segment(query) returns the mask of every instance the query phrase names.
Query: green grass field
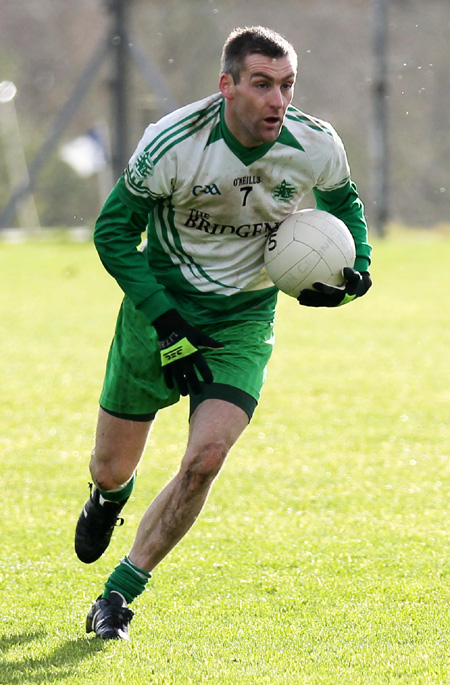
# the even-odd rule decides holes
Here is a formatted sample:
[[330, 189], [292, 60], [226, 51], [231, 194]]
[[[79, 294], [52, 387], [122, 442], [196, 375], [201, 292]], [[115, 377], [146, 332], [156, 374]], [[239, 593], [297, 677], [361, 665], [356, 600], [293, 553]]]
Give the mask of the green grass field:
[[364, 299], [335, 311], [310, 310], [285, 297], [280, 298], [276, 346], [262, 400], [250, 427], [232, 452], [193, 531], [156, 570], [147, 592], [135, 601], [130, 643], [104, 642], [85, 636], [85, 614], [118, 559], [128, 551], [138, 522], [148, 502], [176, 470], [186, 437], [187, 402], [160, 413], [146, 451], [133, 497], [127, 506], [125, 527], [119, 529], [107, 553], [93, 566], [82, 566], [73, 553], [73, 526], [88, 493], [88, 463], [104, 366], [120, 296], [117, 286], [101, 267], [91, 244], [70, 244], [60, 240], [0, 246], [1, 319], [0, 358], [1, 542], [0, 683], [6, 685], [64, 684], [265, 684], [450, 683], [450, 548], [449, 537], [450, 449], [450, 238], [444, 234], [411, 232], [375, 242], [372, 292]]

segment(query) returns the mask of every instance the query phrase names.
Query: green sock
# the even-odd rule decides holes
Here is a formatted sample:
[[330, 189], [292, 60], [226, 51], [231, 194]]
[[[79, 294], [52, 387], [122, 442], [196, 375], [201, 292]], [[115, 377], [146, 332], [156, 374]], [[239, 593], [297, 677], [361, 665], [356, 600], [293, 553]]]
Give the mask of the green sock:
[[128, 604], [130, 603], [145, 590], [146, 585], [151, 576], [151, 574], [141, 569], [135, 565], [125, 556], [116, 567], [105, 584], [105, 588], [102, 597], [108, 598], [111, 591], [116, 591], [122, 594]]
[[136, 473], [131, 478], [125, 485], [110, 491], [105, 491], [99, 490], [100, 495], [104, 500], [112, 502], [121, 502], [129, 498], [133, 489], [135, 483]]

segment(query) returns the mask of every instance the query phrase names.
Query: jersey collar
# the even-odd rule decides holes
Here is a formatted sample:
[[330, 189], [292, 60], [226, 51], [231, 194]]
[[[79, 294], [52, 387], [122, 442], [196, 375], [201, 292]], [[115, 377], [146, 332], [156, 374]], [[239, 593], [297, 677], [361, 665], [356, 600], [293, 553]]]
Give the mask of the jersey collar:
[[225, 104], [223, 101], [220, 114], [220, 125], [222, 137], [229, 148], [238, 158], [242, 163], [248, 166], [262, 157], [269, 151], [276, 141], [269, 142], [253, 148], [247, 148], [238, 141], [231, 132], [225, 122], [224, 109]]

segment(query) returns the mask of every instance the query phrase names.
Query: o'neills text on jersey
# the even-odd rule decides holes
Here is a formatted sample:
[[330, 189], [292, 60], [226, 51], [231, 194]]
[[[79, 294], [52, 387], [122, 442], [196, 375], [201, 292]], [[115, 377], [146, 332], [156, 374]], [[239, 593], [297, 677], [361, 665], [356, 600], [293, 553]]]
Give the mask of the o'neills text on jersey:
[[215, 223], [211, 218], [209, 214], [195, 209], [191, 209], [189, 217], [184, 224], [186, 227], [195, 229], [209, 234], [218, 235], [227, 235], [234, 234], [239, 237], [243, 238], [254, 237], [270, 233], [279, 227], [280, 222], [261, 222], [249, 224], [235, 225]]
[[258, 184], [262, 181], [260, 176], [242, 176], [244, 177], [239, 177], [234, 179], [232, 184], [236, 187], [248, 185], [253, 184]]

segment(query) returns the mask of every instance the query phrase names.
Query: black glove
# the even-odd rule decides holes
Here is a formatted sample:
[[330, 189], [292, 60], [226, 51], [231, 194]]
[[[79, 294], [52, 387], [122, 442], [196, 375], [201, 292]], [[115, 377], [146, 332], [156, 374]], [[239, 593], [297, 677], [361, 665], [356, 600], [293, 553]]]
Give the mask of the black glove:
[[186, 396], [190, 391], [195, 394], [200, 393], [202, 386], [195, 369], [199, 372], [205, 383], [211, 383], [213, 379], [212, 373], [203, 356], [197, 348], [201, 346], [211, 349], [221, 349], [223, 345], [205, 334], [199, 329], [187, 323], [175, 309], [171, 309], [153, 322], [157, 333], [161, 350], [161, 363], [163, 370], [164, 378], [168, 388], [172, 389], [177, 386], [181, 395]]
[[313, 284], [314, 290], [306, 289], [299, 294], [298, 300], [300, 304], [313, 307], [333, 307], [340, 306], [362, 296], [368, 291], [372, 284], [371, 278], [369, 272], [361, 272], [349, 267], [344, 267], [343, 274], [346, 280], [344, 286], [338, 287], [319, 282]]

